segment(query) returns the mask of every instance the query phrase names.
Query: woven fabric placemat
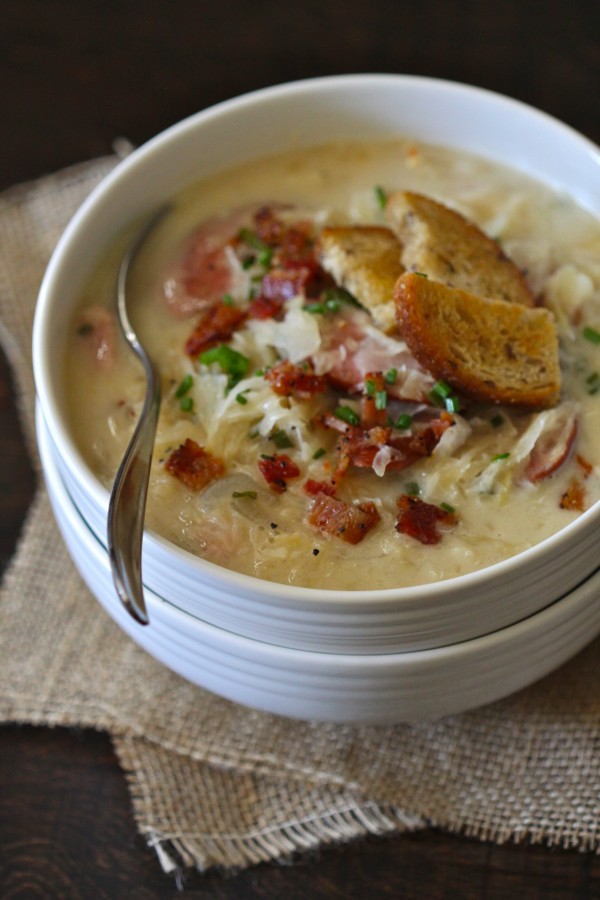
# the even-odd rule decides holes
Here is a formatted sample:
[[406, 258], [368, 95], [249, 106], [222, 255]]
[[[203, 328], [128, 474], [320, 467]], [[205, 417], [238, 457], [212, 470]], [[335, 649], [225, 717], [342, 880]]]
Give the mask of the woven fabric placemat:
[[[246, 709], [196, 688], [161, 666], [125, 636], [99, 606], [76, 573], [55, 526], [45, 491], [41, 483], [0, 592], [0, 721], [90, 727], [108, 731], [128, 778], [137, 825], [167, 871], [188, 866], [237, 868], [364, 835], [435, 826], [496, 842], [527, 840], [600, 851], [600, 641], [596, 641], [558, 671], [527, 690], [483, 709], [426, 724], [366, 727], [299, 722]], [[30, 343], [35, 299], [47, 260], [70, 216], [89, 192], [117, 162], [113, 157], [89, 162], [0, 195], [0, 339], [13, 367], [26, 439], [36, 466]]]

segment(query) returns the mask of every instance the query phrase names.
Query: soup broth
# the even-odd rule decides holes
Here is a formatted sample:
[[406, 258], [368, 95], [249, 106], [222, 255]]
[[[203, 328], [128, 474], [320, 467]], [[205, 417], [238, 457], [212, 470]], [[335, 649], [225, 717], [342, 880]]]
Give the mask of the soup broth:
[[[563, 528], [599, 499], [600, 486], [600, 224], [570, 199], [508, 168], [465, 154], [400, 139], [373, 144], [338, 144], [255, 161], [192, 187], [174, 199], [172, 212], [145, 243], [131, 276], [132, 319], [161, 372], [163, 400], [153, 462], [147, 513], [147, 527], [181, 547], [212, 562], [255, 577], [322, 589], [380, 589], [434, 582], [477, 570], [519, 553]], [[324, 275], [311, 254], [314, 240], [326, 225], [386, 225], [385, 197], [398, 190], [419, 191], [459, 211], [495, 239], [523, 273], [537, 302], [554, 313], [559, 334], [562, 384], [560, 403], [548, 411], [479, 404], [448, 394], [418, 366], [414, 376], [407, 347], [392, 321], [384, 333], [363, 305]], [[116, 271], [129, 237], [125, 235], [112, 247], [86, 287], [72, 324], [65, 373], [72, 428], [82, 453], [101, 482], [109, 489], [140, 412], [144, 391], [143, 371], [119, 334], [113, 311]], [[410, 511], [408, 528], [401, 523], [403, 508]], [[373, 355], [358, 365], [357, 354]]]

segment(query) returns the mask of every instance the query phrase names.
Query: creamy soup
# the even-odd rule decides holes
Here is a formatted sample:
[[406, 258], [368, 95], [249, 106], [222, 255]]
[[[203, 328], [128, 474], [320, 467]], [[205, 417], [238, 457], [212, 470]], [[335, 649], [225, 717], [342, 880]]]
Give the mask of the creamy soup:
[[[132, 319], [161, 370], [163, 397], [146, 519], [150, 529], [197, 555], [237, 571], [276, 582], [331, 589], [374, 589], [414, 585], [458, 576], [510, 557], [563, 528], [598, 499], [600, 488], [600, 224], [568, 199], [513, 171], [464, 154], [401, 140], [372, 145], [333, 145], [259, 161], [222, 173], [176, 197], [171, 213], [146, 242], [131, 277]], [[524, 274], [536, 299], [555, 315], [559, 333], [562, 385], [559, 405], [541, 411], [466, 402], [415, 365], [393, 322], [384, 334], [357, 300], [332, 282], [314, 262], [313, 241], [325, 225], [385, 225], [384, 196], [399, 190], [419, 191], [455, 208], [492, 236]], [[145, 386], [141, 367], [118, 333], [113, 311], [116, 267], [129, 237], [124, 236], [100, 265], [83, 294], [70, 336], [66, 373], [72, 428], [86, 461], [109, 489], [140, 410]]]

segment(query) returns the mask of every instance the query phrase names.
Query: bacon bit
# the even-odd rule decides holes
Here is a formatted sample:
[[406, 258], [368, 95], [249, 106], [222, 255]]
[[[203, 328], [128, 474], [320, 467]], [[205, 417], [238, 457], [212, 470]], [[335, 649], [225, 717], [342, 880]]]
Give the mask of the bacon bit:
[[437, 525], [452, 526], [456, 524], [457, 518], [454, 514], [435, 505], [427, 503], [417, 497], [406, 494], [402, 494], [397, 501], [399, 512], [396, 523], [396, 530], [413, 538], [426, 545], [439, 543], [443, 539]]
[[[585, 510], [585, 488], [580, 478], [573, 477], [567, 489], [563, 494], [559, 504], [562, 509], [575, 510], [581, 512]], [[577, 463], [583, 471], [583, 479], [584, 481], [593, 473], [593, 465], [578, 453], [575, 458]]]
[[205, 311], [186, 342], [185, 351], [190, 356], [196, 356], [200, 353], [230, 339], [233, 334], [244, 322], [247, 314], [238, 307], [219, 302]]
[[171, 453], [165, 464], [165, 469], [180, 480], [192, 491], [200, 491], [210, 483], [223, 475], [225, 471], [225, 467], [221, 461], [206, 451], [192, 439], [186, 439], [185, 443]]
[[365, 387], [367, 391], [366, 395], [362, 398], [361, 411], [361, 420], [367, 428], [377, 425], [384, 426], [387, 421], [387, 410], [385, 404], [382, 408], [378, 408], [377, 397], [385, 396], [387, 405], [387, 393], [385, 387], [384, 377], [382, 372], [368, 372], [365, 377]]
[[308, 478], [303, 487], [305, 493], [314, 496], [322, 493], [328, 496], [334, 496], [337, 488], [334, 481], [319, 481]]
[[280, 243], [284, 229], [283, 221], [275, 215], [272, 207], [265, 205], [260, 208], [254, 215], [254, 225], [256, 232], [260, 239], [271, 246], [274, 246]]
[[325, 392], [327, 388], [327, 382], [325, 378], [314, 374], [313, 370], [309, 366], [305, 369], [288, 361], [284, 360], [274, 366], [266, 372], [264, 377], [270, 384], [275, 393], [282, 396], [296, 396], [302, 399], [308, 399], [315, 394]]
[[330, 534], [352, 544], [358, 544], [366, 535], [381, 519], [374, 503], [368, 502], [357, 505], [350, 505], [323, 492], [319, 492], [316, 496], [312, 507], [308, 515], [308, 522], [322, 532]]
[[386, 468], [392, 471], [401, 471], [420, 459], [430, 455], [444, 432], [453, 424], [453, 418], [443, 411], [439, 416], [422, 422], [413, 421], [412, 430], [408, 435], [395, 433], [391, 427], [375, 426], [368, 428], [348, 424], [331, 413], [326, 413], [319, 417], [318, 422], [328, 428], [338, 431], [341, 435], [336, 447], [339, 457], [339, 463], [335, 473], [340, 478], [350, 464], [360, 468], [371, 467], [379, 450], [386, 445], [393, 450]]
[[270, 298], [260, 295], [251, 301], [248, 311], [248, 316], [255, 319], [264, 320], [277, 317], [283, 308], [284, 302], [284, 298]]
[[274, 454], [276, 455], [261, 458], [258, 462], [258, 466], [261, 473], [271, 488], [278, 493], [283, 493], [287, 488], [287, 480], [294, 478], [299, 477], [301, 473], [299, 467], [290, 458], [287, 454]]
[[578, 453], [575, 458], [577, 463], [583, 469], [585, 479], [586, 478], [593, 473], [593, 465]]
[[254, 227], [258, 237], [276, 251], [279, 260], [291, 263], [297, 263], [313, 256], [312, 223], [308, 221], [300, 221], [291, 226], [287, 226], [275, 213], [272, 207], [264, 206], [256, 212], [254, 219]]
[[583, 483], [577, 478], [573, 478], [570, 483], [567, 489], [563, 494], [560, 501], [560, 508], [567, 510], [573, 510], [581, 512], [585, 510], [585, 491]]

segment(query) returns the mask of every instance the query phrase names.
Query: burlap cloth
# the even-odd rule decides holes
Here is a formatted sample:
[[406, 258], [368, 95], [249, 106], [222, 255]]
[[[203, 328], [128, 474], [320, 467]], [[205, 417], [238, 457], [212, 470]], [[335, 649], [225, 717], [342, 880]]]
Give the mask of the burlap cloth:
[[[108, 731], [128, 778], [137, 825], [167, 871], [187, 866], [234, 868], [283, 857], [318, 845], [362, 836], [435, 826], [492, 841], [529, 840], [598, 851], [600, 844], [600, 644], [598, 640], [559, 671], [526, 691], [482, 710], [426, 724], [385, 727], [356, 727], [296, 722], [242, 708], [188, 684], [149, 657], [120, 632], [88, 592], [73, 567], [56, 530], [44, 490], [40, 487], [0, 595], [0, 715], [3, 721], [91, 727]], [[108, 157], [6, 192], [0, 199], [0, 335], [15, 372], [25, 432], [35, 462], [30, 337], [35, 298], [44, 267], [66, 222], [87, 193], [116, 162]]]

